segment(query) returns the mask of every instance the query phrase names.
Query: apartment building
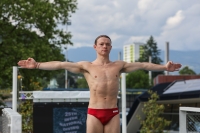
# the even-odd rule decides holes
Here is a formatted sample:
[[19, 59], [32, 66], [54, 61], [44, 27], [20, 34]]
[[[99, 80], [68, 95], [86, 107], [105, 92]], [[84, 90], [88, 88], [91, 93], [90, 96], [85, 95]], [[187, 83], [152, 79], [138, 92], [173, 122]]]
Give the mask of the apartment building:
[[123, 60], [129, 63], [132, 62], [134, 62], [140, 58], [143, 52], [143, 47], [141, 47], [145, 44], [143, 43], [132, 43], [134, 44], [124, 45], [123, 48]]

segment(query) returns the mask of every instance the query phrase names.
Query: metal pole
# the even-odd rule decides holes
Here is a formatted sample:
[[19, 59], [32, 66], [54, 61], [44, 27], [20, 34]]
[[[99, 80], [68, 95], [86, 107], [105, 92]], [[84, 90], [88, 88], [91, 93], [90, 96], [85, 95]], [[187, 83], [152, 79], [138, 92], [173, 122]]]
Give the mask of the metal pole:
[[187, 110], [184, 110], [185, 107], [179, 107], [179, 133], [187, 133], [187, 119], [186, 114], [187, 116]]
[[[151, 86], [152, 73], [152, 71], [149, 71], [149, 83]], [[149, 56], [149, 63], [152, 63], [152, 58], [153, 57]]]
[[12, 89], [12, 109], [17, 112], [17, 73], [18, 69], [17, 66], [13, 66], [13, 82], [12, 86], [13, 84]]
[[121, 60], [121, 52], [119, 52], [118, 56], [118, 60]]
[[[65, 70], [65, 88], [68, 88], [68, 72], [69, 71]], [[67, 60], [67, 48], [66, 50], [66, 62]]]
[[122, 97], [122, 133], [127, 133], [126, 124], [127, 126], [126, 117], [126, 74], [124, 73], [122, 73], [122, 82], [121, 87], [122, 93], [121, 91]]
[[[65, 88], [68, 88], [68, 72], [69, 71], [65, 70]], [[68, 31], [68, 25], [71, 25], [71, 21], [68, 20], [66, 24], [67, 24], [66, 27], [66, 35]], [[66, 51], [66, 62], [68, 57], [67, 56], [67, 48]]]
[[[169, 60], [169, 42], [166, 42], [165, 56], [165, 62], [166, 64]], [[169, 75], [169, 72], [167, 71], [165, 71], [165, 75]]]
[[[121, 60], [121, 52], [119, 52], [118, 55], [118, 60]], [[119, 91], [121, 92], [120, 88], [121, 89], [120, 85], [121, 87], [121, 82], [120, 84], [121, 80], [120, 82], [121, 78], [119, 78]], [[121, 77], [121, 75], [118, 76]]]
[[[118, 93], [120, 98], [119, 99], [119, 106], [118, 104], [119, 108], [122, 108], [122, 97], [121, 84], [121, 73], [119, 76], [119, 84]], [[121, 60], [121, 52], [119, 52], [118, 55], [118, 60]]]

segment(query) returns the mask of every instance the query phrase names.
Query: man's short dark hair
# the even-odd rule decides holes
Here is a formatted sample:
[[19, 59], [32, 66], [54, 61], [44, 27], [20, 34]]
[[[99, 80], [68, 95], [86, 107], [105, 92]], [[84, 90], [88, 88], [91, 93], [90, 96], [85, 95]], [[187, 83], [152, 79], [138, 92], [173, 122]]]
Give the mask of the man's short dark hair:
[[95, 40], [94, 44], [95, 42], [95, 46], [97, 44], [97, 40], [102, 37], [104, 37], [110, 39], [110, 43], [111, 41], [111, 40], [109, 36], [105, 35], [99, 35]]

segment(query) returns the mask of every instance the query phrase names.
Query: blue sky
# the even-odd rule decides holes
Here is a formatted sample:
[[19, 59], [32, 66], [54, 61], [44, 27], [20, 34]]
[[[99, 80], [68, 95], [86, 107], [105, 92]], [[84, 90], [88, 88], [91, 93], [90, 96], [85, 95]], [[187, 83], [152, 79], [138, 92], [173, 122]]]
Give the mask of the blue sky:
[[124, 44], [129, 44], [133, 42], [146, 42], [151, 35], [153, 36], [158, 45], [158, 49], [164, 50], [166, 41], [170, 42], [170, 49], [172, 50], [187, 51], [200, 50], [200, 0], [133, 0], [92, 0], [77, 0], [78, 4], [78, 10], [74, 13], [70, 19], [73, 25], [68, 26], [67, 29], [73, 36], [72, 41], [74, 44], [73, 46], [69, 46], [68, 49], [80, 47], [91, 47], [96, 37], [101, 34], [106, 34], [110, 36], [112, 40], [113, 48], [122, 48]]
[[[123, 45], [129, 44], [133, 42], [140, 42], [145, 43], [149, 38], [152, 35], [157, 43], [159, 49], [164, 51], [166, 42], [169, 42], [170, 46], [170, 50], [176, 51], [180, 51], [180, 53], [172, 52], [174, 54], [170, 60], [177, 60], [185, 66], [188, 66], [200, 74], [200, 62], [198, 58], [200, 51], [200, 1], [198, 0], [130, 0], [77, 0], [78, 4], [78, 8], [76, 12], [72, 16], [70, 19], [72, 24], [66, 28], [73, 35], [72, 40], [74, 44], [73, 46], [68, 46], [69, 52], [70, 50], [72, 55], [68, 55], [71, 61], [78, 61], [85, 60], [92, 61], [96, 56], [95, 52], [91, 52], [91, 48], [86, 55], [86, 51], [85, 47], [92, 47], [95, 39], [98, 35], [103, 34], [109, 35], [112, 40], [113, 49], [117, 49], [114, 51], [122, 51]], [[111, 57], [115, 60], [117, 57], [117, 52], [112, 52]], [[77, 48], [84, 48], [80, 49], [75, 50]], [[74, 49], [75, 51], [71, 50]]]

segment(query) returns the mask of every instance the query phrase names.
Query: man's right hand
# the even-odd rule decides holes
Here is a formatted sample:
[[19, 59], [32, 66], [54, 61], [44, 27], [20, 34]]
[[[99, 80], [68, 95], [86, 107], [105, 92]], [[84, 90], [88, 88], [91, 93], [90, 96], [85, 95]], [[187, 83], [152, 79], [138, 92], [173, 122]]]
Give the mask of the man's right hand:
[[19, 66], [23, 68], [34, 69], [37, 67], [37, 63], [33, 58], [29, 58], [26, 60], [20, 60], [18, 63]]

